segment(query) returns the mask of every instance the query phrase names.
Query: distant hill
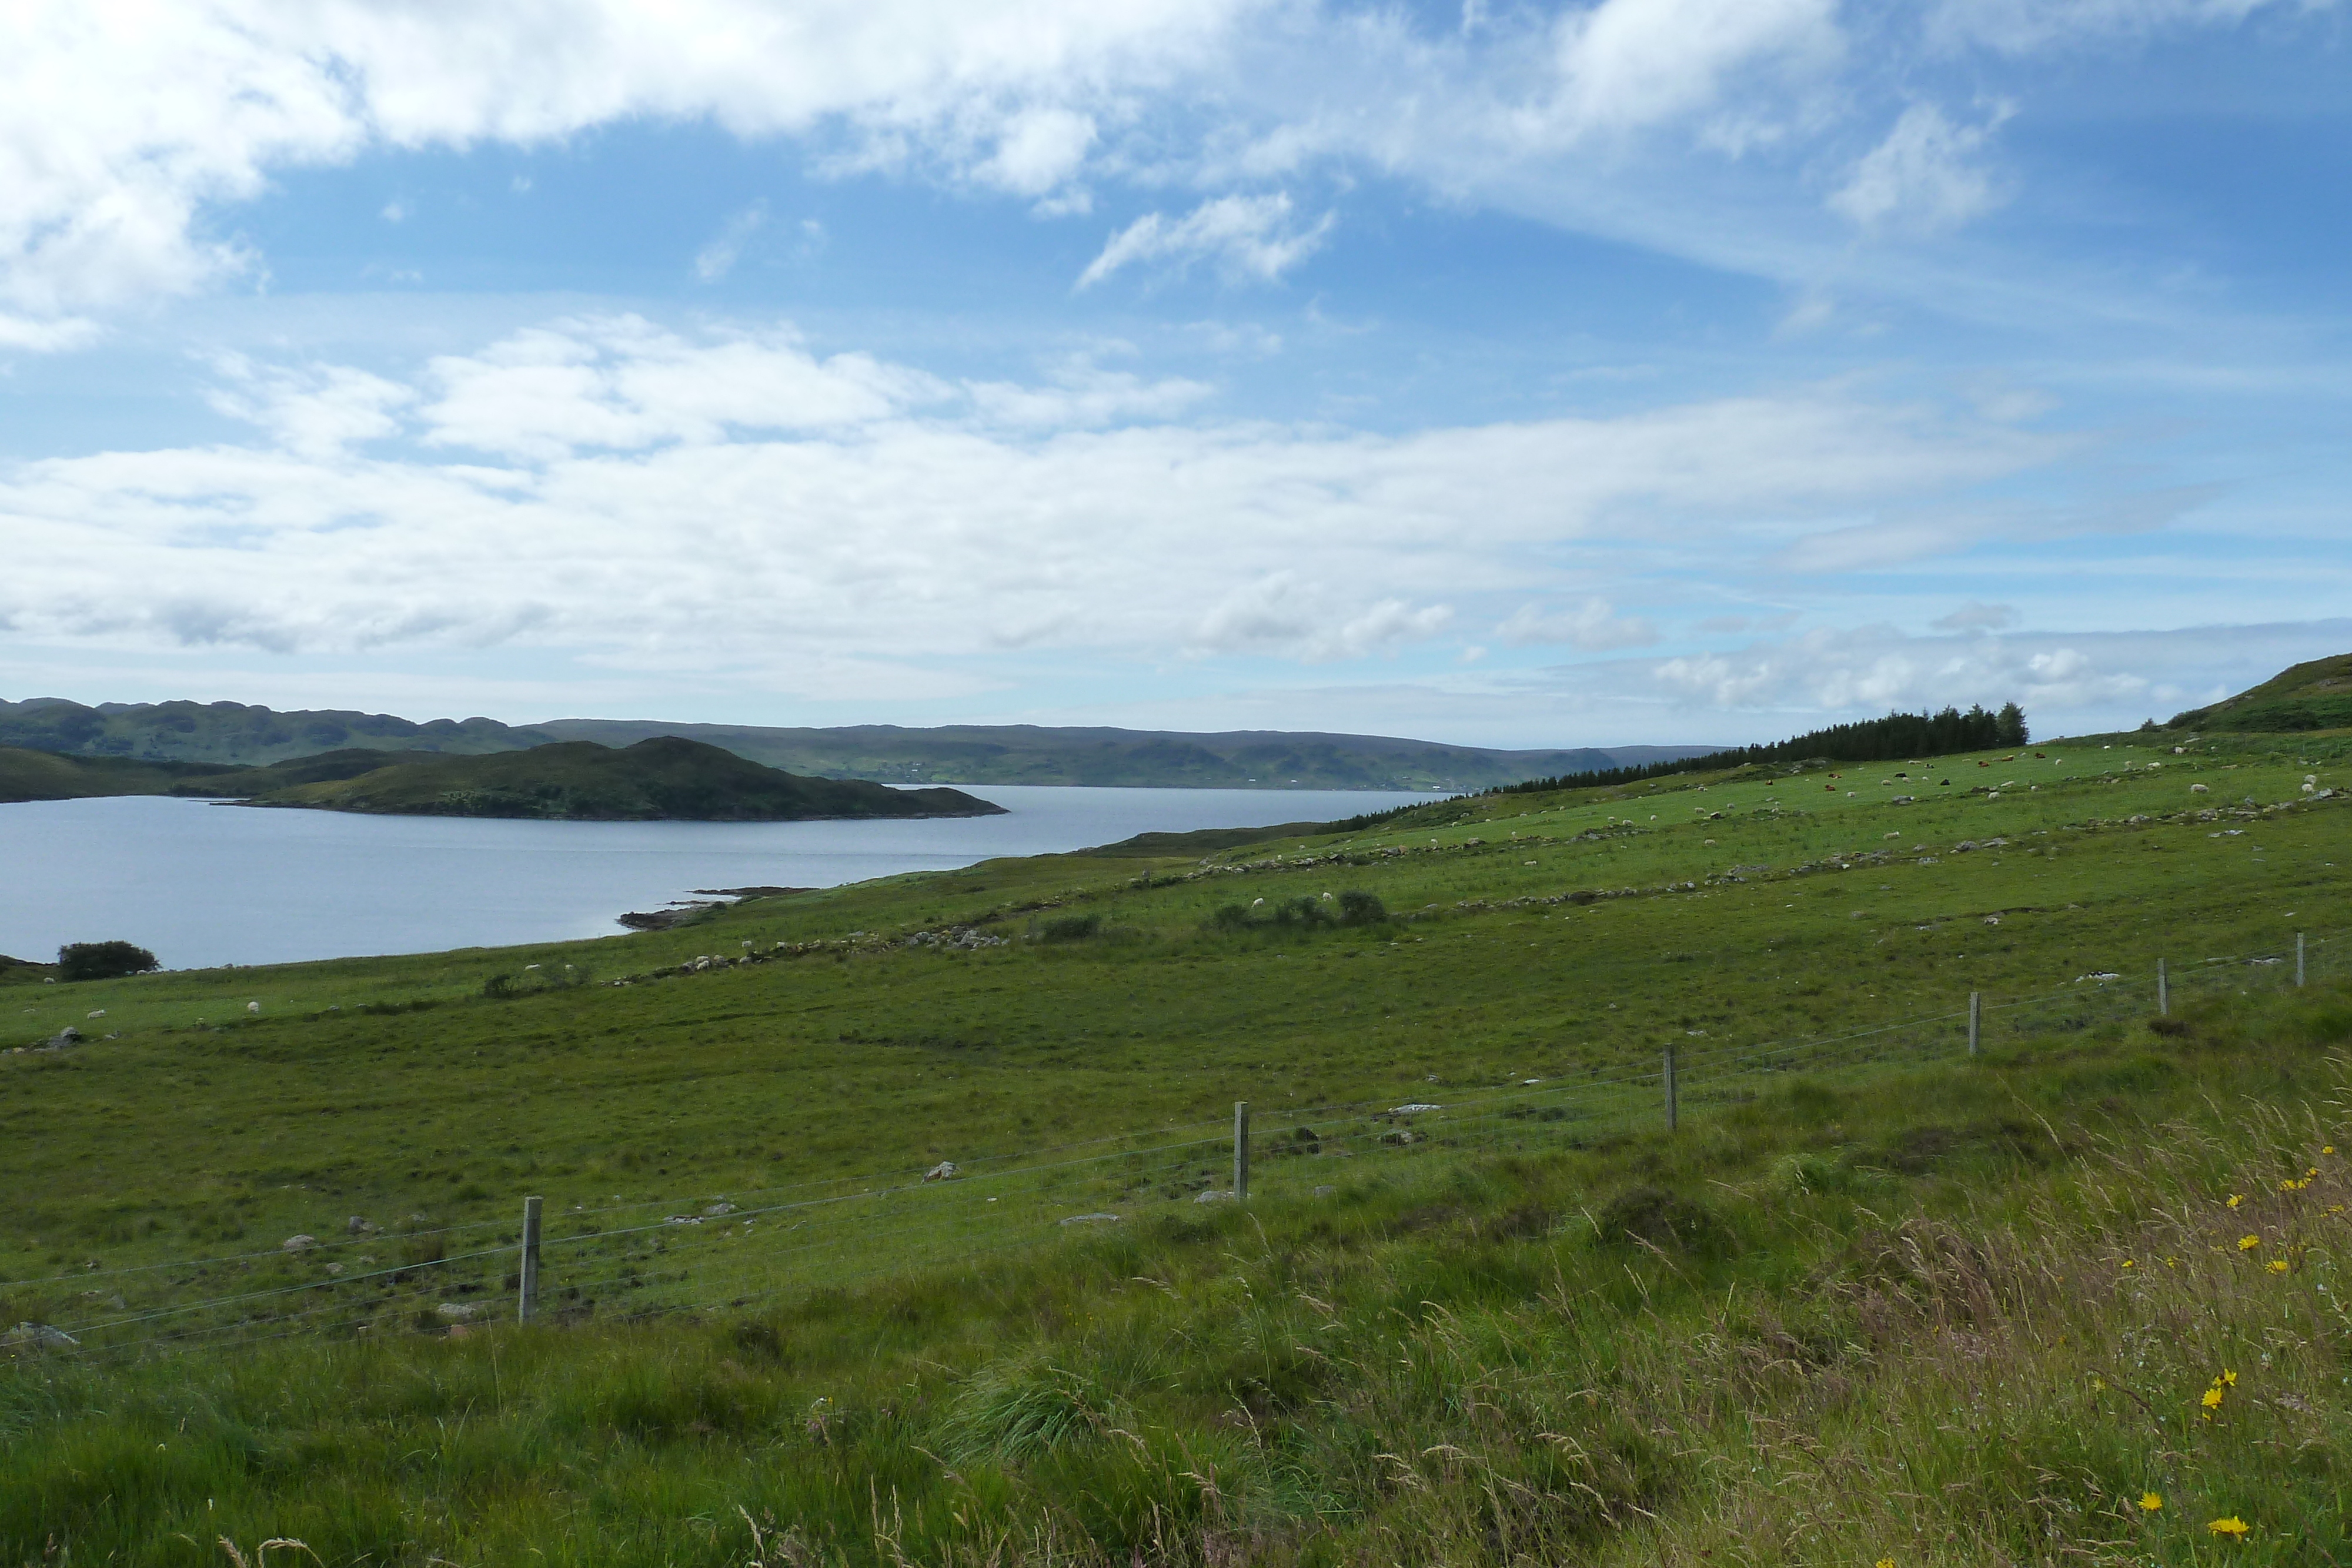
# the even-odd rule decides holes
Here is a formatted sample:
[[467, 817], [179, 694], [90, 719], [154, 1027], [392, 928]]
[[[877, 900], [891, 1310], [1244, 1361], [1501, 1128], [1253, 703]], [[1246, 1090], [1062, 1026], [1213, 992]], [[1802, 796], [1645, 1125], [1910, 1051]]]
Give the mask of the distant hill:
[[2168, 728], [2192, 728], [2238, 732], [2291, 732], [2352, 727], [2352, 653], [2298, 664], [2255, 687], [2209, 706], [2180, 713], [2167, 722]]
[[[899, 789], [869, 781], [811, 779], [782, 772], [698, 741], [668, 737], [648, 739], [618, 750], [585, 741], [551, 743], [524, 751], [470, 757], [416, 756], [353, 775], [284, 784], [252, 796], [250, 804], [384, 814], [588, 821], [667, 820], [735, 821], [960, 817], [1001, 814], [1003, 808], [949, 788]], [[284, 766], [242, 777], [256, 784]]]
[[551, 734], [614, 744], [662, 733], [689, 737], [792, 771], [894, 782], [1469, 791], [1542, 774], [1576, 773], [1706, 752], [1709, 747], [1642, 747], [1513, 751], [1459, 747], [1401, 738], [1312, 732], [1254, 731], [1196, 733], [1031, 726], [859, 727], [797, 728], [665, 724], [655, 721], [551, 720], [533, 727]]
[[390, 716], [336, 710], [274, 711], [263, 706], [183, 701], [149, 705], [102, 704], [95, 708], [59, 698], [0, 701], [0, 745], [76, 755], [252, 765], [349, 747], [475, 754], [521, 749], [560, 737], [485, 718], [417, 723]]
[[472, 756], [520, 750], [558, 740], [586, 740], [617, 747], [662, 735], [698, 740], [796, 774], [902, 784], [1009, 784], [1473, 791], [1532, 778], [1584, 773], [1696, 755], [1717, 749], [1702, 746], [1498, 750], [1381, 737], [1271, 731], [1196, 733], [1024, 726], [787, 727], [677, 724], [655, 720], [565, 719], [517, 727], [485, 718], [423, 722], [340, 710], [283, 712], [234, 703], [84, 706], [54, 697], [0, 703], [0, 745], [75, 756], [255, 765], [354, 748]]

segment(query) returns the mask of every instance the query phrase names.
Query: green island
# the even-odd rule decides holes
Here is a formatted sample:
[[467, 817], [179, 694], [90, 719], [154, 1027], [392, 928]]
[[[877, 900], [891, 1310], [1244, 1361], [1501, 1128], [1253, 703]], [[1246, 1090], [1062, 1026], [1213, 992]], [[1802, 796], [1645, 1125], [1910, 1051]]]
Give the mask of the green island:
[[249, 768], [65, 755], [19, 748], [0, 748], [0, 802], [142, 794], [240, 799], [245, 804], [388, 814], [600, 821], [664, 820], [746, 821], [977, 816], [1002, 813], [1000, 806], [944, 787], [897, 789], [866, 780], [806, 778], [780, 771], [709, 744], [663, 736], [616, 749], [589, 741], [552, 742], [525, 750], [473, 755], [347, 748]]
[[[1673, 1564], [2305, 1563], [2352, 1558], [2352, 730], [2154, 729], [1885, 762], [1773, 760], [1612, 784], [1491, 792], [1333, 823], [1181, 836], [743, 900], [668, 930], [524, 948], [58, 982], [38, 964], [0, 969], [0, 1562], [183, 1563], [311, 1561], [332, 1564]], [[544, 1204], [536, 1321], [515, 1323], [524, 1197]], [[1251, 1105], [1247, 1201], [1234, 1197], [1234, 1104]]]

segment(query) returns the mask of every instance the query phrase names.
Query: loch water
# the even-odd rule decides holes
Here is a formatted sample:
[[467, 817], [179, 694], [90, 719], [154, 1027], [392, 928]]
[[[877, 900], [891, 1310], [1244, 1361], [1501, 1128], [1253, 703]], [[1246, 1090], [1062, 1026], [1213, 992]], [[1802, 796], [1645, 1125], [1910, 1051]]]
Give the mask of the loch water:
[[0, 954], [46, 961], [65, 942], [127, 939], [153, 951], [167, 968], [271, 963], [621, 935], [616, 916], [692, 898], [696, 890], [758, 886], [824, 887], [915, 871], [951, 869], [988, 859], [1102, 846], [1139, 833], [1333, 820], [1434, 798], [1397, 792], [1010, 787], [970, 790], [1008, 809], [1003, 816], [919, 821], [767, 823], [553, 822], [362, 815], [140, 797], [0, 805]]

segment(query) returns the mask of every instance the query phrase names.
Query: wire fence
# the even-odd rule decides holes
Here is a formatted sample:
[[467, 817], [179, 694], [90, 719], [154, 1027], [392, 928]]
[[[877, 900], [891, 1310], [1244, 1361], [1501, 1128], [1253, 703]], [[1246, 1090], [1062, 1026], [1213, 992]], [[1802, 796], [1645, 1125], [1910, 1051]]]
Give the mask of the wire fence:
[[[2022, 1047], [2179, 1009], [2207, 998], [2344, 975], [2352, 955], [2342, 943], [2306, 935], [2282, 951], [2187, 957], [2133, 974], [2095, 973], [2032, 996], [1993, 998], [1874, 1028], [1724, 1044], [1685, 1035], [1649, 1064], [1422, 1100], [1283, 1107], [1240, 1136], [1223, 1118], [996, 1156], [961, 1166], [813, 1181], [715, 1200], [624, 1203], [534, 1214], [535, 1236], [516, 1218], [383, 1231], [360, 1222], [335, 1238], [296, 1237], [276, 1249], [0, 1282], [0, 1357], [59, 1354], [134, 1355], [309, 1335], [352, 1338], [411, 1333], [463, 1333], [523, 1314], [555, 1323], [734, 1308], [986, 1259], [1192, 1205], [1234, 1201], [1238, 1143], [1247, 1151], [1246, 1199], [1308, 1202], [1360, 1173], [1471, 1154], [1535, 1153], [1663, 1127], [1756, 1098], [1786, 1076], [1837, 1077]], [[536, 1291], [523, 1301], [524, 1250], [536, 1245]]]

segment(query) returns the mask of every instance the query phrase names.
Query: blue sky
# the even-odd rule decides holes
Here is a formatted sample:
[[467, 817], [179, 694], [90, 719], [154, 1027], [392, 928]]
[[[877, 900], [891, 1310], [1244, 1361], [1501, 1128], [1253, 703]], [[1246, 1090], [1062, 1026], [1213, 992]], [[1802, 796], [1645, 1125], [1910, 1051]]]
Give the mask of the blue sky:
[[1270, 0], [301, 5], [33, 5], [0, 68], [0, 696], [235, 700], [521, 720], [589, 714], [761, 723], [1017, 722], [1360, 729], [1500, 746], [1758, 739], [1897, 706], [2021, 700], [2046, 733], [2158, 717], [2352, 643], [2347, 241], [2352, 241], [2352, 23], [2339, 5], [2247, 0], [1957, 0], [1891, 8], [1813, 0], [1611, 0], [1380, 6]]

